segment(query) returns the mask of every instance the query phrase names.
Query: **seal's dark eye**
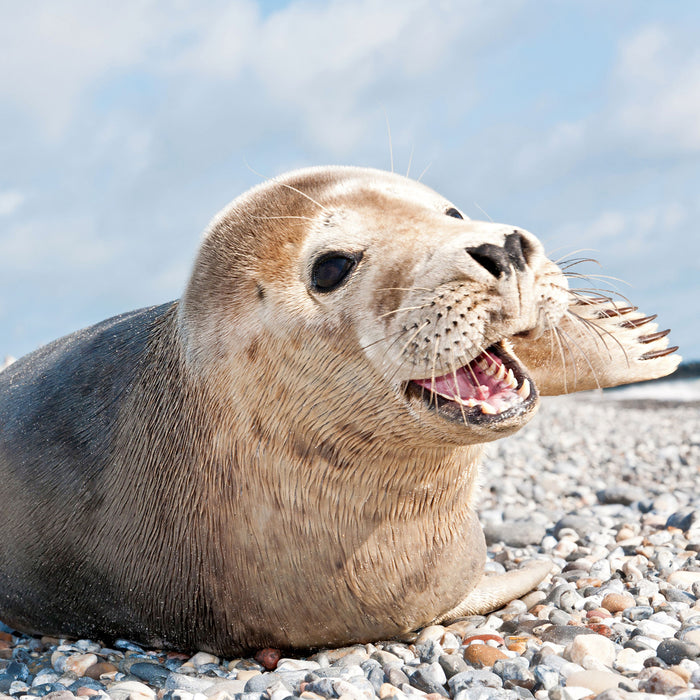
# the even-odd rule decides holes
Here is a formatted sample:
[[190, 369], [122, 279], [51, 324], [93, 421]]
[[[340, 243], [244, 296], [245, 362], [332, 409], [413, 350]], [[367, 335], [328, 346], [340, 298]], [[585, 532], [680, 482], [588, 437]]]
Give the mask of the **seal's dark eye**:
[[314, 262], [312, 273], [312, 282], [315, 289], [320, 292], [327, 292], [332, 291], [341, 285], [351, 271], [355, 266], [361, 257], [361, 254], [350, 254], [338, 252], [332, 252], [324, 255]]
[[453, 207], [449, 207], [445, 212], [446, 215], [450, 216], [455, 218], [462, 219], [464, 218], [458, 210]]

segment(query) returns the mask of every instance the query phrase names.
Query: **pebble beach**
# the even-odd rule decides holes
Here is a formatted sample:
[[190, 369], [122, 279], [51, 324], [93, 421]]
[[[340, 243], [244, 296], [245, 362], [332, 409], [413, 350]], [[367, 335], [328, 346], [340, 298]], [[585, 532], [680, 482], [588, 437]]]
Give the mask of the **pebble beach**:
[[334, 698], [353, 700], [380, 698], [454, 698], [458, 700], [577, 700], [593, 697], [609, 700], [673, 696], [680, 700], [700, 699], [700, 396], [676, 402], [673, 391], [660, 400], [617, 391], [544, 400], [538, 416], [517, 435], [490, 445], [484, 461], [480, 513], [489, 548], [487, 571], [496, 573], [516, 568], [535, 558], [551, 561], [552, 573], [535, 591], [488, 616], [472, 616], [447, 625], [427, 627], [410, 640], [389, 640], [289, 657], [267, 649], [250, 658], [222, 659], [203, 652], [192, 655], [141, 648], [127, 640], [112, 641], [108, 647], [99, 640], [63, 640], [22, 636], [0, 624], [0, 698], [67, 700], [90, 695], [98, 700], [270, 700]]

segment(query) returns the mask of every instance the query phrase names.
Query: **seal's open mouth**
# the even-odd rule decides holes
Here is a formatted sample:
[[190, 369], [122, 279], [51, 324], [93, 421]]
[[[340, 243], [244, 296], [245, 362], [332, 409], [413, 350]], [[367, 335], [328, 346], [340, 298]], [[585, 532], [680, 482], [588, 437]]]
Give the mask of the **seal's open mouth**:
[[505, 349], [503, 341], [491, 346], [466, 365], [444, 375], [410, 381], [406, 390], [409, 395], [419, 395], [424, 402], [445, 416], [454, 420], [484, 423], [512, 417], [531, 407], [537, 399], [537, 391], [514, 356]]

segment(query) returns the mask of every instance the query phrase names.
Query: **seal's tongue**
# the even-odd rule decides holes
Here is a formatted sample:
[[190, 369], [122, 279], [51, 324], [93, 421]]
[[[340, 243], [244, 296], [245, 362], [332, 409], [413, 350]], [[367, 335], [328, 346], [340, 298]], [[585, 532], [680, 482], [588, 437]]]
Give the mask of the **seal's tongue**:
[[520, 388], [511, 368], [507, 370], [501, 359], [486, 350], [468, 364], [444, 375], [413, 381], [426, 390], [468, 407], [480, 406], [482, 413], [493, 414], [502, 412], [527, 398], [530, 392], [529, 382], [525, 378]]

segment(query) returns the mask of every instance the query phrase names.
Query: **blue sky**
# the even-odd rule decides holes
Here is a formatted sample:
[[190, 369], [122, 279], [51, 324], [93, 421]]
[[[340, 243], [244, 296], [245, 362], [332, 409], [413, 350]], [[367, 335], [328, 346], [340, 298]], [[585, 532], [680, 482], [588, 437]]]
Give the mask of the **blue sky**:
[[619, 288], [644, 310], [658, 315], [686, 359], [700, 359], [700, 44], [700, 2], [511, 0], [349, 0], [345, 2], [149, 2], [145, 0], [102, 3], [79, 1], [17, 3], [0, 0], [0, 354], [19, 356], [52, 339], [122, 311], [177, 298], [184, 287], [202, 230], [218, 209], [261, 178], [301, 166], [332, 163], [390, 168], [388, 118], [396, 170], [420, 176], [473, 217], [517, 224], [538, 235], [555, 257], [589, 247], [604, 266], [599, 272], [626, 280]]

